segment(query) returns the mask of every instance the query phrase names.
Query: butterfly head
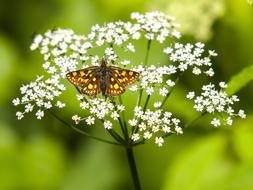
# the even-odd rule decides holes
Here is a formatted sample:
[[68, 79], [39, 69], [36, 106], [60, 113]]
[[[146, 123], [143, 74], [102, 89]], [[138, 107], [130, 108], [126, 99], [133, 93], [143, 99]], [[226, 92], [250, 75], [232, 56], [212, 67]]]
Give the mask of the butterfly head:
[[107, 61], [104, 57], [101, 61], [101, 65], [99, 66], [103, 67], [107, 67]]

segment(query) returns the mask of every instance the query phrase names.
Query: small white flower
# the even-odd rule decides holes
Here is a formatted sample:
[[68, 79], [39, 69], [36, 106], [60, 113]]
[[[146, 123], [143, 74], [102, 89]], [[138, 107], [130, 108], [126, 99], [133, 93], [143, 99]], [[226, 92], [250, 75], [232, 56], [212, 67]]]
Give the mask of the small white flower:
[[132, 135], [131, 138], [132, 140], [136, 142], [137, 141], [140, 139], [140, 135], [137, 133], [136, 133]]
[[90, 116], [85, 120], [88, 125], [93, 125], [95, 122], [95, 118]]
[[151, 133], [147, 131], [145, 132], [143, 137], [145, 138], [143, 139], [150, 139], [152, 137], [152, 133]]
[[61, 102], [62, 101], [57, 101], [56, 104], [57, 107], [62, 108], [66, 106], [66, 104]]
[[133, 44], [131, 43], [129, 43], [126, 47], [128, 51], [135, 52], [135, 48]]
[[169, 79], [169, 80], [166, 81], [166, 84], [171, 87], [175, 86], [175, 82]]
[[208, 52], [210, 56], [217, 56], [218, 54], [213, 50], [209, 50]]
[[213, 120], [211, 122], [212, 125], [216, 127], [221, 125], [220, 120], [216, 118], [213, 118]]
[[159, 92], [161, 96], [167, 96], [168, 92], [168, 90], [164, 87], [160, 89], [160, 92]]
[[189, 92], [186, 97], [189, 99], [193, 99], [195, 96], [195, 92]]
[[219, 85], [220, 87], [225, 89], [226, 87], [227, 89], [227, 84], [224, 82], [220, 82]]
[[161, 137], [156, 137], [155, 140], [155, 144], [156, 144], [160, 147], [163, 145], [164, 141], [165, 140]]
[[24, 114], [22, 112], [18, 111], [19, 112], [16, 112], [17, 119], [20, 120], [24, 117]]
[[128, 122], [130, 126], [136, 126], [138, 122], [136, 119], [131, 119], [133, 120], [129, 120]]
[[74, 115], [73, 117], [72, 115], [72, 120], [74, 120], [75, 124], [79, 124], [81, 120], [81, 117], [77, 116], [79, 115]]
[[123, 105], [118, 105], [117, 107], [118, 111], [122, 112], [123, 111], [125, 110], [125, 106]]
[[161, 107], [162, 103], [163, 102], [155, 102], [154, 105], [155, 108], [157, 108]]
[[170, 133], [171, 132], [171, 128], [169, 126], [165, 125], [162, 127], [162, 130], [166, 133]]
[[128, 60], [124, 60], [120, 62], [120, 64], [125, 66], [130, 64], [130, 61]]
[[146, 93], [149, 95], [152, 95], [154, 91], [154, 88], [153, 87], [149, 87], [146, 89]]
[[177, 126], [176, 125], [175, 130], [177, 133], [178, 134], [183, 134], [183, 131], [181, 127]]
[[19, 98], [15, 98], [15, 100], [14, 98], [12, 102], [14, 106], [16, 106], [20, 104], [20, 99]]
[[42, 119], [43, 116], [44, 118], [44, 111], [40, 110], [38, 110], [35, 115], [36, 115], [37, 119]]
[[138, 126], [140, 130], [141, 131], [145, 131], [147, 126], [146, 125], [143, 121], [140, 125], [139, 123], [139, 126]]
[[89, 107], [89, 103], [85, 102], [81, 102], [80, 105], [81, 108], [84, 109], [88, 109]]
[[138, 89], [137, 85], [133, 85], [128, 89], [133, 92], [134, 92], [138, 90]]
[[111, 117], [113, 120], [117, 120], [120, 116], [115, 110], [113, 113], [112, 111]]
[[233, 123], [233, 121], [231, 117], [228, 117], [226, 120], [227, 125], [230, 125], [230, 127]]
[[244, 119], [245, 117], [246, 119], [246, 115], [244, 111], [244, 110], [239, 110], [238, 115], [240, 117]]
[[105, 122], [104, 120], [104, 128], [110, 130], [108, 129], [112, 129], [112, 123], [111, 122], [106, 120]]
[[30, 104], [26, 104], [28, 105], [25, 105], [25, 111], [26, 113], [34, 111], [33, 110], [33, 108], [34, 106]]

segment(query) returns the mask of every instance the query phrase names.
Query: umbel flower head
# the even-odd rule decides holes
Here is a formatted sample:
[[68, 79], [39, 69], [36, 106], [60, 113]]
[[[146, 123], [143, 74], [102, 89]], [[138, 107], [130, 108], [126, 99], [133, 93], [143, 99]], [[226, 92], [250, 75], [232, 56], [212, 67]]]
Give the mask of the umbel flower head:
[[[16, 113], [18, 119], [22, 119], [28, 112], [33, 112], [38, 119], [42, 119], [46, 112], [54, 107], [67, 109], [66, 103], [59, 100], [61, 95], [71, 88], [77, 88], [76, 98], [80, 103], [80, 111], [71, 115], [74, 124], [94, 125], [98, 122], [102, 122], [105, 129], [113, 133], [121, 126], [124, 137], [129, 139], [134, 144], [151, 140], [159, 146], [163, 145], [165, 137], [171, 134], [183, 134], [184, 123], [163, 107], [175, 87], [181, 75], [186, 71], [190, 70], [193, 75], [205, 75], [209, 77], [214, 76], [211, 58], [218, 55], [212, 50], [204, 50], [205, 45], [199, 42], [192, 44], [182, 44], [177, 41], [181, 35], [176, 29], [180, 26], [174, 22], [174, 17], [168, 16], [160, 12], [149, 12], [144, 14], [132, 13], [130, 21], [126, 22], [120, 21], [107, 23], [103, 25], [93, 25], [88, 35], [77, 35], [70, 29], [63, 29], [49, 30], [43, 35], [36, 35], [30, 49], [37, 50], [43, 55], [44, 62], [42, 66], [47, 74], [41, 75], [34, 81], [21, 87], [20, 89], [22, 97], [13, 99], [13, 105], [24, 107]], [[134, 72], [138, 73], [138, 80], [128, 87], [117, 76], [117, 72], [114, 76], [117, 83], [117, 88], [122, 87], [126, 88], [125, 93], [133, 93], [137, 99], [135, 108], [130, 108], [119, 96], [101, 93], [91, 96], [82, 93], [85, 88], [89, 88], [89, 84], [97, 85], [105, 84], [109, 87], [112, 82], [110, 77], [97, 70], [98, 76], [103, 76], [100, 81], [92, 80], [87, 73], [80, 75], [77, 81], [82, 81], [90, 79], [80, 85], [67, 85], [66, 74], [78, 71], [87, 71], [101, 67], [101, 60], [106, 60], [108, 68], [116, 68]], [[231, 105], [240, 100], [235, 95], [230, 97], [224, 92], [226, 85], [223, 81], [220, 85], [221, 89], [217, 91], [213, 84], [203, 85], [201, 96], [196, 96], [194, 92], [189, 92], [186, 97], [195, 101], [194, 109], [202, 113], [208, 113], [214, 115], [211, 125], [218, 126], [222, 124], [231, 125], [234, 117], [245, 118], [244, 110], [240, 110], [237, 114]], [[155, 43], [161, 46], [161, 54], [167, 55], [167, 61], [162, 64], [148, 61], [151, 43]], [[139, 64], [133, 59], [134, 55], [146, 50], [146, 55]], [[146, 49], [138, 50], [137, 41], [147, 41]], [[132, 116], [127, 120], [124, 116], [125, 111]], [[151, 95], [156, 100], [153, 104], [149, 102]], [[223, 117], [217, 118], [216, 113]]]

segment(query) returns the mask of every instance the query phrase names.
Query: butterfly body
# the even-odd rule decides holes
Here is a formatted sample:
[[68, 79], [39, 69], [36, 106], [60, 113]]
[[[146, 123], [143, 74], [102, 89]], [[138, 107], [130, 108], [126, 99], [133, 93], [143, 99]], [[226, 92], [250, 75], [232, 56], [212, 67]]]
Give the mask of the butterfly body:
[[83, 69], [77, 71], [69, 72], [66, 76], [69, 81], [76, 86], [81, 88], [81, 92], [89, 96], [94, 96], [101, 92], [103, 96], [107, 96], [108, 95], [113, 96], [117, 96], [123, 94], [125, 91], [125, 87], [135, 82], [139, 77], [139, 73], [137, 72], [112, 66], [107, 66], [107, 61], [103, 58], [100, 66], [94, 66]]

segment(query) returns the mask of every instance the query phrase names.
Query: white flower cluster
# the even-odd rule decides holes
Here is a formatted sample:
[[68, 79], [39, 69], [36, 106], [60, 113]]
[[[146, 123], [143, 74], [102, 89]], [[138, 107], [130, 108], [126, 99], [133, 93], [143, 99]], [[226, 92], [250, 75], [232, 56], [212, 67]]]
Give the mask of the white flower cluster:
[[[190, 66], [192, 69], [192, 73], [196, 75], [198, 75], [202, 73], [204, 73], [209, 76], [213, 76], [214, 72], [211, 66], [212, 66], [211, 60], [210, 57], [215, 56], [217, 56], [217, 52], [216, 54], [215, 52], [210, 50], [208, 51], [209, 55], [208, 57], [203, 56], [204, 52], [205, 54], [204, 46], [206, 46], [202, 43], [198, 42], [193, 45], [188, 43], [189, 44], [184, 45], [179, 43], [175, 43], [174, 46], [165, 48], [164, 52], [169, 55], [169, 57], [170, 61], [178, 63], [178, 67], [177, 65], [178, 70], [182, 72], [187, 70]], [[202, 70], [200, 69], [203, 68]]]
[[[145, 111], [140, 107], [135, 107], [134, 114], [134, 118], [128, 121], [129, 125], [136, 128], [136, 129], [131, 138], [135, 142], [139, 141], [143, 139], [151, 139], [154, 135], [155, 142], [158, 146], [162, 146], [164, 141], [163, 138], [166, 135], [172, 133], [182, 134], [183, 132], [181, 127], [179, 126], [180, 120], [176, 118], [174, 118], [170, 112], [165, 112], [161, 109], [157, 109], [154, 111], [150, 111], [152, 110], [148, 109]], [[155, 107], [157, 107], [157, 103], [155, 103]]]
[[[193, 45], [189, 44], [171, 43], [171, 45], [163, 50], [167, 54], [171, 64], [157, 66], [156, 63], [147, 63], [148, 58], [144, 64], [132, 65], [131, 54], [138, 53], [139, 46], [135, 47], [135, 41], [142, 39], [148, 40], [147, 53], [150, 49], [151, 41], [156, 41], [160, 43], [168, 42], [168, 38], [176, 40], [181, 35], [177, 30], [178, 24], [174, 23], [174, 18], [166, 15], [160, 12], [150, 12], [145, 14], [135, 13], [131, 13], [131, 20], [127, 22], [120, 21], [112, 22], [102, 25], [94, 25], [91, 29], [90, 33], [85, 36], [75, 34], [72, 30], [64, 29], [49, 30], [43, 35], [37, 35], [34, 40], [31, 46], [32, 50], [38, 49], [43, 56], [44, 62], [42, 66], [50, 78], [42, 80], [41, 76], [35, 81], [20, 88], [22, 98], [17, 98], [12, 101], [14, 105], [24, 105], [24, 111], [18, 111], [16, 115], [19, 119], [23, 118], [25, 113], [31, 112], [36, 109], [36, 118], [41, 119], [44, 115], [44, 111], [54, 106], [62, 108], [66, 105], [57, 99], [66, 88], [63, 82], [66, 78], [66, 73], [94, 65], [98, 66], [103, 58], [107, 59], [109, 65], [120, 65], [140, 73], [139, 81], [132, 85], [129, 90], [134, 92], [143, 91], [149, 96], [155, 92], [161, 96], [156, 97], [163, 99], [169, 94], [176, 84], [177, 78], [184, 71], [191, 69], [193, 74], [197, 75], [204, 73], [209, 76], [213, 76], [214, 72], [212, 68], [211, 57], [218, 55], [213, 51], [204, 52], [204, 44], [198, 43]], [[125, 122], [134, 128], [134, 133], [131, 138], [134, 142], [144, 139], [149, 139], [154, 136], [155, 142], [160, 146], [164, 143], [163, 136], [172, 133], [182, 134], [182, 129], [179, 125], [180, 121], [172, 116], [170, 112], [163, 111], [161, 101], [157, 100], [152, 109], [143, 110], [141, 107], [136, 107], [133, 114], [133, 119]], [[104, 128], [108, 129], [112, 129], [116, 120], [121, 120], [120, 113], [125, 110], [130, 113], [132, 112], [122, 105], [117, 105], [111, 100], [100, 96], [89, 98], [79, 94], [77, 99], [81, 101], [80, 106], [82, 111], [87, 110], [90, 114], [86, 117], [75, 114], [72, 118], [76, 124], [84, 120], [87, 125], [94, 125], [97, 119], [103, 121]], [[215, 90], [213, 86], [203, 86], [203, 95], [195, 99], [195, 109], [212, 113], [215, 111], [228, 113], [227, 123], [232, 124], [230, 117], [237, 115], [241, 117], [246, 117], [242, 111], [235, 115], [230, 105], [237, 101], [234, 95], [230, 98]], [[219, 125], [220, 121], [217, 119], [212, 121], [212, 125]], [[190, 92], [187, 97], [193, 99], [195, 94]], [[216, 96], [220, 98], [218, 104], [215, 100]], [[223, 110], [219, 105], [223, 106]], [[209, 95], [214, 93], [214, 96]]]
[[[156, 89], [162, 97], [167, 95], [169, 91], [168, 89], [175, 86], [175, 82], [171, 79], [167, 78], [171, 75], [176, 73], [176, 67], [172, 65], [166, 66], [157, 67], [153, 65], [146, 67], [140, 66], [137, 68], [133, 68], [133, 69], [141, 74], [139, 88], [137, 85], [133, 85], [130, 89], [130, 91], [136, 91], [139, 89], [145, 89], [145, 90], [148, 95], [152, 95]], [[163, 80], [167, 77], [166, 81]]]
[[38, 119], [41, 119], [44, 115], [44, 110], [51, 109], [53, 105], [59, 108], [62, 108], [66, 105], [60, 101], [58, 99], [55, 103], [54, 98], [60, 96], [65, 89], [65, 85], [59, 84], [59, 78], [55, 77], [50, 78], [52, 79], [47, 79], [46, 81], [42, 81], [43, 77], [44, 76], [40, 76], [33, 82], [27, 85], [23, 85], [20, 89], [21, 93], [23, 96], [21, 99], [19, 98], [14, 99], [13, 102], [14, 106], [23, 105], [24, 105], [24, 111], [17, 111], [16, 115], [18, 119], [22, 119], [23, 118], [25, 113], [27, 113], [31, 112], [38, 107], [38, 109], [35, 114]]
[[238, 116], [241, 118], [245, 118], [246, 116], [243, 110], [239, 110], [239, 112], [235, 114], [235, 110], [231, 106], [235, 104], [234, 103], [239, 101], [238, 97], [235, 95], [228, 97], [228, 96], [224, 90], [228, 87], [227, 86], [225, 82], [220, 82], [219, 85], [221, 89], [220, 91], [216, 90], [214, 84], [210, 84], [202, 86], [202, 92], [200, 96], [195, 96], [195, 92], [190, 92], [186, 95], [188, 99], [193, 99], [195, 103], [194, 108], [196, 110], [203, 113], [205, 112], [209, 113], [214, 114], [218, 113], [221, 119], [219, 119], [215, 117], [211, 122], [212, 125], [216, 127], [222, 125], [220, 124], [228, 125], [232, 125], [233, 121], [232, 118]]
[[82, 110], [87, 110], [91, 115], [87, 117], [81, 117], [77, 115], [75, 115], [71, 118], [75, 121], [76, 125], [80, 123], [80, 121], [85, 120], [85, 121], [87, 125], [91, 125], [95, 124], [95, 119], [101, 120], [104, 124], [104, 128], [108, 129], [112, 129], [113, 125], [112, 124], [112, 120], [116, 120], [120, 117], [120, 113], [126, 108], [122, 105], [116, 105], [111, 102], [111, 100], [103, 98], [97, 98], [91, 99], [87, 102], [83, 100], [83, 95], [78, 95], [78, 100], [81, 100], [80, 106]]
[[[162, 43], [170, 36], [177, 38], [181, 38], [181, 34], [175, 29], [179, 27], [179, 24], [178, 24], [174, 22], [175, 18], [171, 16], [165, 15], [164, 13], [160, 12], [151, 12], [144, 14], [136, 13], [132, 13], [131, 16], [132, 19], [136, 20], [137, 24], [134, 25], [129, 32], [137, 31], [141, 29], [145, 34], [145, 38], [149, 40], [156, 40], [161, 43]], [[136, 32], [135, 33], [134, 37], [135, 35], [136, 37]], [[135, 30], [132, 29], [134, 28]]]

